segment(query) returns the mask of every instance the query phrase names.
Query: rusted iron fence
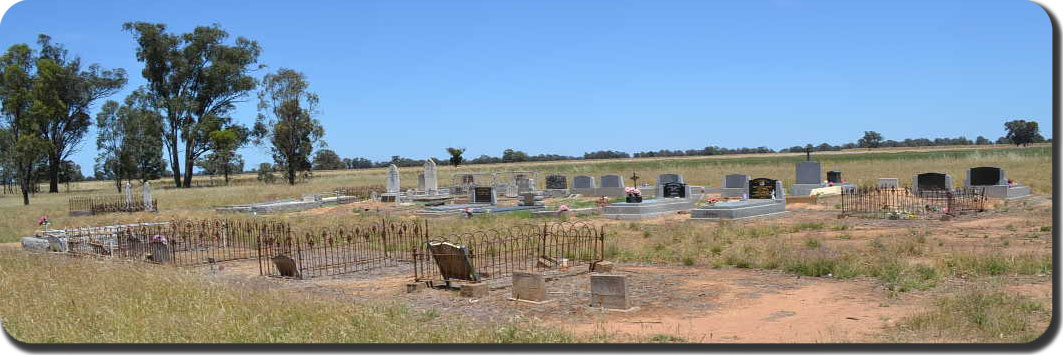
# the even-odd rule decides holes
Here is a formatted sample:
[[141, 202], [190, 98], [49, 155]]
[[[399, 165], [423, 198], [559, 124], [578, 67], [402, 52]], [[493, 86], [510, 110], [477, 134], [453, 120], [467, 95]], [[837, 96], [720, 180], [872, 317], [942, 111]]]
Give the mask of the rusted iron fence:
[[212, 220], [176, 220], [166, 223], [146, 223], [107, 227], [80, 228], [63, 231], [62, 236], [66, 239], [67, 252], [76, 255], [92, 255], [144, 261], [181, 266], [188, 266], [254, 258], [257, 256], [257, 239], [259, 235], [271, 232], [277, 223], [271, 222], [241, 221], [214, 219]]
[[921, 190], [915, 193], [908, 188], [885, 188], [865, 187], [842, 193], [840, 206], [843, 216], [890, 219], [929, 219], [938, 218], [943, 215], [953, 216], [968, 213], [985, 211], [986, 197], [984, 193], [984, 188], [970, 188], [951, 190]]
[[[548, 271], [567, 272], [583, 265], [592, 265], [602, 260], [604, 251], [604, 227], [598, 227], [582, 222], [562, 222], [551, 224], [517, 226], [505, 229], [492, 229], [458, 234], [432, 240], [417, 247], [414, 257], [414, 277], [416, 281], [434, 282], [446, 280], [439, 267], [466, 268], [455, 264], [467, 260], [474, 274], [469, 276], [470, 281], [482, 281], [506, 277], [515, 271]], [[437, 248], [444, 243], [464, 248]], [[447, 260], [440, 263], [436, 260]]]
[[71, 197], [69, 200], [69, 209], [71, 213], [82, 211], [86, 211], [93, 215], [106, 213], [127, 212], [157, 211], [158, 206], [156, 198], [152, 200], [153, 209], [149, 209], [143, 202], [142, 198], [133, 198], [131, 203], [127, 203], [124, 195], [107, 195], [105, 196], [83, 196]]
[[428, 227], [427, 223], [394, 221], [387, 219], [383, 219], [378, 222], [366, 225], [328, 227], [312, 231], [298, 232], [287, 231], [265, 236], [258, 245], [260, 273], [267, 276], [296, 278], [303, 279], [372, 270], [397, 265], [401, 262], [412, 262], [416, 246], [427, 241]]

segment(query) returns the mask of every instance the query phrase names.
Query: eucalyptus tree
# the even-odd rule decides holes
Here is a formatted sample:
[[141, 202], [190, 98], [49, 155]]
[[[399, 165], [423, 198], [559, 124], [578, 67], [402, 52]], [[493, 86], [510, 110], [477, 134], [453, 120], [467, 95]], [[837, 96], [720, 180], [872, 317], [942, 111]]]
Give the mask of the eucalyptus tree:
[[49, 36], [42, 34], [37, 38], [41, 49], [37, 60], [33, 91], [34, 101], [31, 108], [31, 113], [38, 116], [40, 134], [48, 141], [46, 174], [49, 180], [49, 192], [58, 193], [63, 162], [69, 158], [79, 147], [92, 122], [90, 111], [94, 102], [115, 93], [123, 87], [127, 81], [124, 69], [105, 70], [97, 64], [92, 64], [83, 69], [80, 57], [70, 55], [62, 45], [52, 43]]
[[[148, 83], [145, 88], [155, 109], [164, 121], [162, 131], [176, 187], [189, 187], [196, 159], [211, 149], [209, 134], [217, 129], [228, 126], [236, 103], [241, 102], [256, 86], [256, 79], [248, 74], [255, 69], [261, 49], [257, 42], [238, 36], [232, 44], [226, 44], [229, 34], [217, 25], [196, 27], [192, 32], [180, 34], [168, 33], [165, 23], [130, 22], [123, 25], [123, 29], [134, 34], [137, 41], [136, 58], [146, 65], [141, 73]], [[182, 152], [184, 169], [182, 174]]]
[[317, 113], [318, 96], [308, 90], [309, 83], [303, 73], [288, 68], [281, 68], [275, 73], [267, 74], [262, 81], [263, 86], [259, 94], [259, 112], [252, 134], [255, 145], [261, 145], [268, 142], [274, 161], [285, 169], [285, 177], [289, 184], [294, 185], [299, 172], [309, 172], [312, 166], [309, 158], [315, 146], [323, 145], [324, 129], [315, 117]]
[[2, 118], [0, 127], [5, 133], [0, 136], [6, 142], [0, 145], [6, 151], [0, 157], [7, 168], [13, 171], [22, 194], [24, 206], [29, 204], [29, 195], [34, 189], [36, 181], [36, 166], [47, 153], [50, 143], [39, 134], [44, 123], [39, 120], [40, 116], [32, 114], [34, 99], [34, 75], [37, 59], [31, 48], [25, 44], [16, 44], [8, 48], [4, 54], [0, 56], [0, 98]]

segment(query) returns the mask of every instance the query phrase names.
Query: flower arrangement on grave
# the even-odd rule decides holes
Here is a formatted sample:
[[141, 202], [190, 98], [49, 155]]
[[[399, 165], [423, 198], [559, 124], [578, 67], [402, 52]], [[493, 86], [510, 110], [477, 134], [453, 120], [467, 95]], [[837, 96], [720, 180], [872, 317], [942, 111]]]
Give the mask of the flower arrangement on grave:
[[1013, 179], [1009, 178], [1008, 177], [1007, 184], [1009, 186], [1013, 186], [1017, 184]]
[[721, 201], [717, 198], [711, 198], [707, 201], [709, 206], [714, 205], [720, 202]]
[[610, 202], [610, 201], [609, 197], [605, 196], [601, 196], [596, 202], [596, 206], [599, 207], [603, 207], [607, 206]]
[[627, 195], [626, 202], [631, 203], [642, 203], [642, 193], [640, 189], [633, 187], [625, 187], [625, 192]]
[[570, 209], [567, 205], [563, 204], [559, 206], [558, 211], [562, 213], [569, 211]]
[[156, 235], [151, 238], [152, 243], [153, 242], [157, 242], [161, 243], [166, 244], [168, 241], [166, 237], [162, 235]]
[[48, 217], [49, 216], [43, 216], [38, 219], [37, 223], [39, 226], [43, 226], [46, 230], [50, 225], [50, 221]]

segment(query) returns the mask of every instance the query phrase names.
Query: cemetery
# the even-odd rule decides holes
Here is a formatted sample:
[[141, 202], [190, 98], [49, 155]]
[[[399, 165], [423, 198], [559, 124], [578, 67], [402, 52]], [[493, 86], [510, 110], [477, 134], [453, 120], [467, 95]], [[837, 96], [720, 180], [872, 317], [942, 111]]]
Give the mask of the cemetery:
[[[861, 186], [841, 180], [839, 171], [827, 171], [825, 181], [819, 181], [818, 162], [797, 161], [794, 179], [762, 172], [755, 176], [719, 172], [719, 188], [692, 184], [683, 172], [656, 171], [651, 185], [639, 182], [645, 172], [582, 174], [550, 173], [536, 186], [537, 170], [503, 170], [436, 174], [435, 180], [451, 175], [452, 186], [433, 186], [432, 163], [417, 169], [417, 188], [400, 189], [398, 167], [384, 169], [383, 181], [355, 184], [331, 182], [327, 193], [304, 193], [301, 198], [213, 208], [214, 212], [233, 212], [252, 215], [227, 218], [175, 219], [108, 226], [41, 230], [20, 240], [23, 251], [113, 262], [134, 261], [143, 268], [160, 265], [201, 271], [213, 277], [259, 283], [316, 295], [356, 293], [355, 299], [389, 298], [419, 309], [458, 313], [477, 318], [537, 316], [550, 325], [573, 324], [578, 334], [595, 319], [608, 319], [618, 332], [642, 332], [625, 324], [654, 316], [666, 325], [681, 321], [667, 312], [677, 311], [698, 322], [711, 322], [721, 316], [750, 317], [738, 303], [783, 298], [753, 285], [789, 288], [831, 287], [831, 291], [855, 296], [875, 281], [824, 283], [830, 276], [788, 265], [818, 262], [849, 238], [877, 241], [875, 231], [929, 230], [934, 235], [947, 235], [953, 223], [981, 225], [1006, 215], [1002, 206], [1043, 200], [1023, 194], [1028, 188], [1004, 177], [1003, 168], [971, 167], [963, 185], [955, 186], [947, 172], [917, 172], [907, 184], [891, 177], [864, 179]], [[761, 243], [731, 239], [735, 246], [722, 248], [721, 254], [685, 244], [666, 246], [687, 233], [719, 236], [774, 233], [831, 245], [830, 249], [788, 245], [772, 237]], [[650, 266], [638, 262], [649, 253], [679, 253], [682, 266], [666, 264]], [[301, 223], [287, 216], [316, 220], [314, 216], [282, 212], [327, 210], [337, 220], [323, 224]], [[766, 275], [747, 267], [799, 270]], [[964, 248], [965, 238], [947, 238], [945, 247]], [[875, 306], [867, 309], [884, 317], [895, 311]], [[787, 194], [796, 191], [818, 198], [801, 200]], [[760, 261], [767, 255], [781, 255], [782, 262]], [[703, 257], [725, 267], [705, 267]], [[810, 308], [830, 318], [830, 309]], [[743, 256], [750, 250], [761, 250], [758, 257]], [[124, 194], [114, 204], [126, 206]], [[875, 227], [876, 220], [895, 224]], [[794, 281], [793, 273], [810, 277]], [[379, 213], [363, 214], [365, 209], [377, 209]], [[883, 296], [880, 302], [900, 302]], [[783, 180], [800, 182], [787, 187]]]

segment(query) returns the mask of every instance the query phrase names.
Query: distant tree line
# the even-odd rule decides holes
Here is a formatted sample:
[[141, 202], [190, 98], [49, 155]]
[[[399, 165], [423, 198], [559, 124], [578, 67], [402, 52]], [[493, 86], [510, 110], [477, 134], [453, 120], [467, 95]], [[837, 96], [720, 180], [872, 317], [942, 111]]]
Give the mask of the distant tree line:
[[[913, 147], [1008, 144], [1023, 145], [1034, 143], [1051, 142], [1041, 136], [1036, 122], [1020, 120], [1005, 122], [1007, 135], [991, 140], [981, 135], [972, 140], [965, 137], [945, 138], [912, 138], [901, 140], [887, 140], [878, 132], [866, 131], [858, 141], [837, 145], [822, 143], [818, 145], [793, 146], [776, 151], [767, 147], [745, 148], [728, 148], [716, 146], [710, 146], [700, 149], [644, 151], [631, 154], [619, 151], [605, 150], [585, 153], [581, 156], [568, 156], [553, 154], [530, 155], [522, 151], [506, 148], [499, 157], [484, 154], [472, 159], [463, 158], [464, 148], [447, 147], [446, 151], [450, 157], [448, 160], [433, 158], [438, 163], [449, 161], [451, 166], [526, 162], [605, 159], [723, 155], [738, 154], [777, 153], [816, 151], [839, 151], [844, 149], [898, 147]], [[318, 152], [314, 159], [313, 169], [318, 170], [381, 168], [393, 164], [399, 167], [411, 167], [424, 165], [425, 160], [418, 160], [396, 156], [387, 161], [373, 162], [366, 158], [341, 158], [333, 151], [325, 149]]]

